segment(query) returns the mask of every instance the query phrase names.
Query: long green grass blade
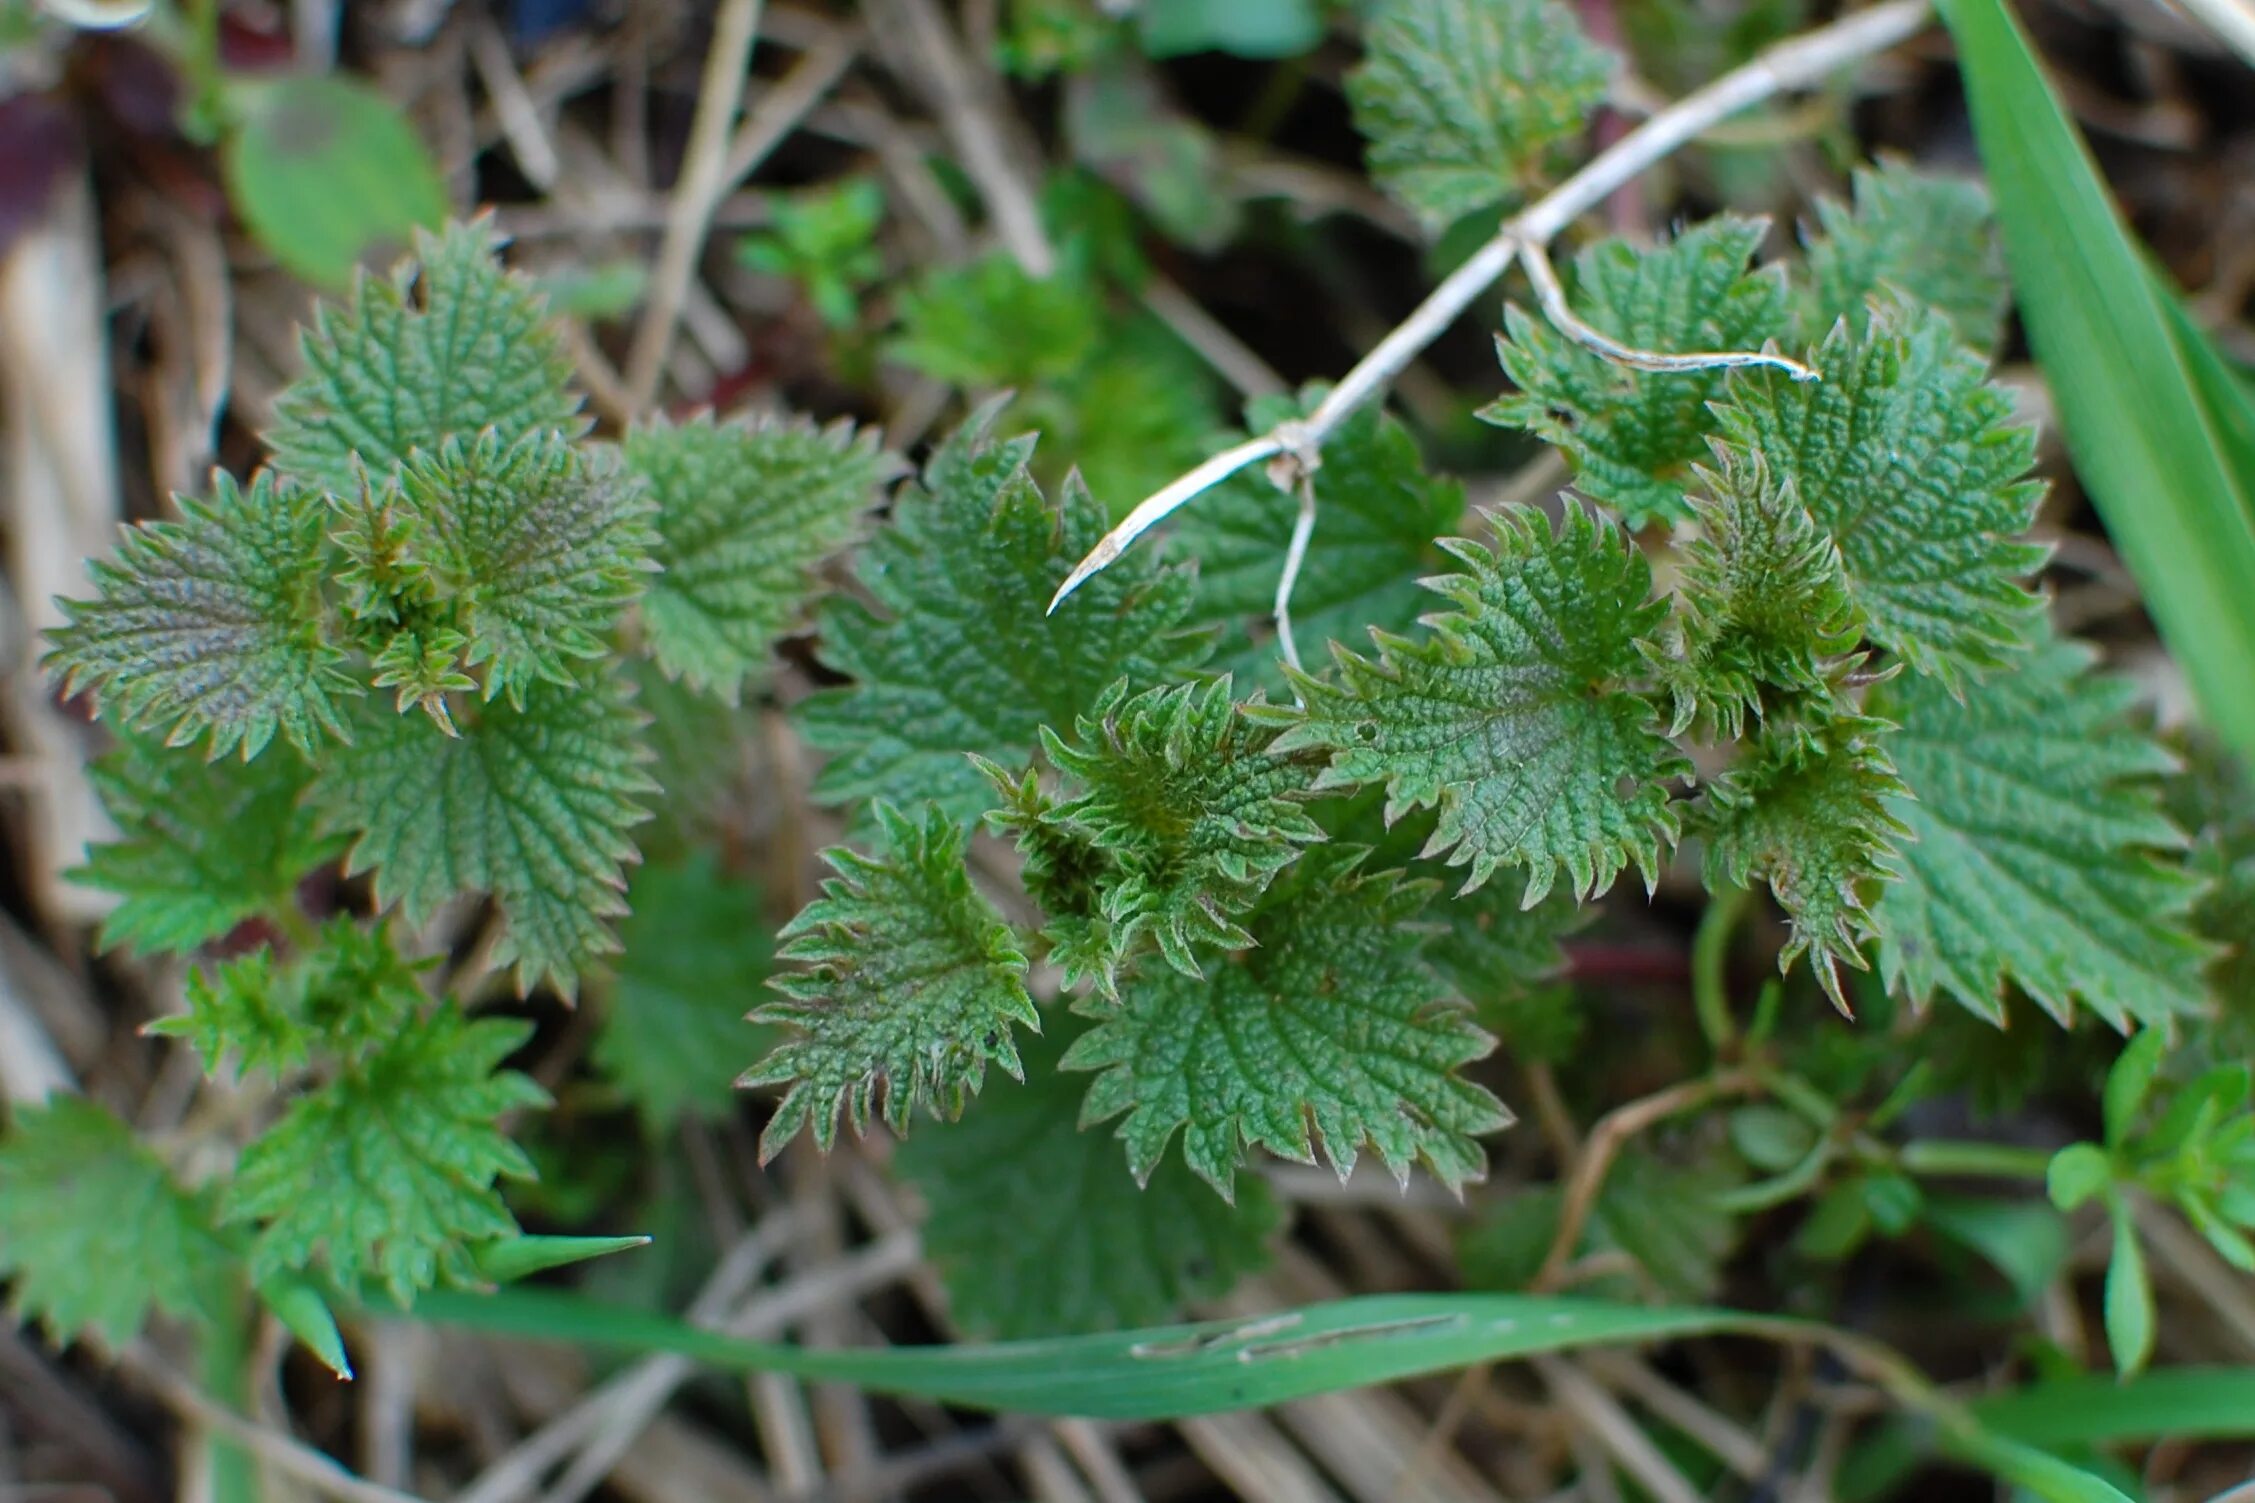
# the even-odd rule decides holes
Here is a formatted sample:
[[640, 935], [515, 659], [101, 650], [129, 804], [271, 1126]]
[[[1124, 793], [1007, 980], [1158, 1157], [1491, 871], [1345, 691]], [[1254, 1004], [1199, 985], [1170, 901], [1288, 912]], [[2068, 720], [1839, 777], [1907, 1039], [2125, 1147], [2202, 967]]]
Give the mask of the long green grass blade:
[[931, 1398], [960, 1406], [1030, 1414], [1122, 1420], [1164, 1420], [1267, 1405], [1495, 1360], [1580, 1348], [1729, 1332], [1781, 1334], [1807, 1330], [1791, 1322], [1714, 1309], [1638, 1307], [1583, 1299], [1504, 1295], [1405, 1295], [1353, 1298], [1244, 1321], [1209, 1322], [1152, 1330], [980, 1345], [822, 1351], [728, 1337], [660, 1315], [608, 1306], [542, 1290], [510, 1289], [491, 1295], [428, 1293], [416, 1302], [417, 1318], [634, 1354], [674, 1353], [726, 1371], [763, 1370], [854, 1384], [875, 1392]]
[[2038, 1446], [2158, 1441], [2255, 1439], [2255, 1367], [2182, 1367], [2152, 1371], [2126, 1382], [2101, 1374], [2054, 1380], [1975, 1401], [1969, 1408], [1981, 1425], [2019, 1441]]
[[[1269, 1405], [1494, 1361], [1581, 1348], [1727, 1333], [1786, 1341], [1819, 1339], [1825, 1328], [1801, 1321], [1700, 1307], [1654, 1308], [1586, 1299], [1500, 1294], [1416, 1294], [1352, 1298], [1245, 1320], [1207, 1322], [1140, 1331], [991, 1344], [823, 1351], [731, 1337], [655, 1313], [597, 1304], [566, 1293], [518, 1288], [485, 1295], [434, 1291], [417, 1300], [417, 1318], [500, 1334], [566, 1342], [631, 1355], [675, 1354], [727, 1371], [771, 1371], [984, 1410], [1131, 1421], [1159, 1421]], [[1986, 1426], [1968, 1412], [1945, 1405], [1945, 1443], [1952, 1453], [2053, 1503], [2129, 1503], [2108, 1484], [2040, 1450], [2028, 1436]]]
[[2023, 1442], [1975, 1428], [1950, 1438], [1944, 1450], [2050, 1503], [2136, 1503], [2104, 1479]]
[[[2211, 1442], [2255, 1439], [2255, 1367], [2181, 1367], [2150, 1371], [2126, 1382], [2110, 1374], [2092, 1374], [2051, 1380], [1971, 1401], [1966, 1410], [1985, 1435], [2024, 1446], [2077, 1453], [2108, 1444], [2142, 1445], [2166, 1441]], [[1847, 1456], [1835, 1484], [1841, 1503], [1861, 1503], [1895, 1494], [1935, 1441], [1929, 1429], [1913, 1418], [1888, 1423], [1858, 1443]], [[1944, 1444], [1967, 1460], [1988, 1464], [1959, 1445]]]
[[2217, 437], [2226, 465], [2232, 474], [2251, 526], [2255, 524], [2255, 394], [2244, 377], [2235, 372], [2209, 337], [2191, 317], [2174, 291], [2161, 283], [2158, 293], [2180, 352], [2192, 377], [2204, 413]]
[[2255, 756], [2255, 505], [2231, 460], [2230, 420], [2203, 395], [2214, 383], [2176, 334], [2164, 297], [2120, 223], [2094, 165], [2003, 0], [1942, 0], [1942, 11], [1957, 41], [1975, 132], [1996, 205], [2024, 326], [2050, 387], [2077, 472], [2136, 579], [2169, 648], [2186, 670], [2207, 720], [2238, 751]]

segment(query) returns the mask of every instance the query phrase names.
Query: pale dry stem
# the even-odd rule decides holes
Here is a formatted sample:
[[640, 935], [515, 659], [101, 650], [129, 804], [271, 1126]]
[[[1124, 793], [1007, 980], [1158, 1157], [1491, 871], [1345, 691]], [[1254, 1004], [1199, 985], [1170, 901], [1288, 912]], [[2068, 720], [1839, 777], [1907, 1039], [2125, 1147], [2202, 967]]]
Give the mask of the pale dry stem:
[[1714, 369], [1766, 367], [1782, 370], [1798, 383], [1821, 380], [1820, 373], [1802, 362], [1772, 352], [1712, 351], [1674, 353], [1645, 349], [1623, 343], [1584, 321], [1572, 309], [1546, 250], [1531, 241], [1520, 245], [1519, 259], [1528, 274], [1545, 317], [1567, 338], [1611, 363], [1646, 372], [1683, 373]]
[[723, 0], [716, 20], [713, 43], [706, 60], [686, 156], [673, 195], [645, 310], [629, 352], [624, 380], [632, 408], [645, 411], [654, 399], [712, 211], [726, 192], [725, 155], [732, 126], [742, 100], [763, 0]]
[[[1646, 120], [1533, 205], [1511, 218], [1340, 381], [1314, 413], [1214, 456], [1145, 500], [1096, 545], [1060, 586], [1048, 608], [1053, 612], [1078, 586], [1122, 555], [1140, 535], [1211, 487], [1252, 464], [1284, 453], [1310, 469], [1332, 431], [1386, 386], [1532, 246], [1538, 254], [1566, 226], [1645, 170], [1729, 116], [1780, 93], [1813, 84], [1846, 64], [1902, 42], [1928, 24], [1932, 0], [1889, 0], [1777, 45]], [[1778, 357], [1760, 357], [1757, 363], [1776, 364]]]

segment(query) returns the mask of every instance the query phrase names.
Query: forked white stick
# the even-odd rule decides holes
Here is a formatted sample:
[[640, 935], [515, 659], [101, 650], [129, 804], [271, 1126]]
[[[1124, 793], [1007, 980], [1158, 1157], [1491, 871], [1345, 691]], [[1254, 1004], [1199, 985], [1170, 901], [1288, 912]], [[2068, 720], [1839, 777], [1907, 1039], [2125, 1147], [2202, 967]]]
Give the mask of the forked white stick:
[[1138, 505], [1074, 568], [1049, 602], [1052, 613], [1082, 583], [1120, 557], [1138, 537], [1200, 494], [1248, 466], [1284, 453], [1304, 472], [1314, 469], [1324, 443], [1340, 423], [1388, 384], [1531, 246], [1541, 250], [1566, 226], [1648, 168], [1721, 121], [1776, 94], [1811, 85], [1848, 63], [1894, 46], [1920, 31], [1929, 20], [1933, 0], [1885, 0], [1879, 4], [1777, 45], [1644, 121], [1539, 201], [1505, 222], [1494, 236], [1444, 281], [1338, 383], [1309, 418], [1282, 423], [1271, 432], [1215, 455]]
[[1820, 373], [1799, 361], [1770, 352], [1722, 351], [1673, 353], [1643, 349], [1624, 344], [1587, 323], [1573, 312], [1545, 249], [1530, 241], [1520, 245], [1520, 260], [1527, 271], [1545, 316], [1562, 334], [1606, 360], [1638, 370], [1665, 373], [1723, 368], [1770, 367], [1785, 371], [1797, 382], [1821, 380]]

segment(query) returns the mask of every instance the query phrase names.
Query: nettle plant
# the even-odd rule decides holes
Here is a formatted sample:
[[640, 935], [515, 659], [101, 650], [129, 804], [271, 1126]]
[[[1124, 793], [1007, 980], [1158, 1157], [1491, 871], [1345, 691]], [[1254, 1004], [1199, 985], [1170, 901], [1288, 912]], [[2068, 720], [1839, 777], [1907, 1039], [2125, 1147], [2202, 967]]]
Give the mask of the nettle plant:
[[[2137, 1038], [2107, 1095], [2107, 1141], [2071, 1148], [2051, 1174], [2060, 1202], [2169, 1200], [2239, 1266], [2254, 1266], [2255, 1172], [2244, 1062], [2203, 1070], [2215, 1008], [2198, 905], [2216, 868], [2161, 808], [2174, 756], [2132, 719], [2132, 692], [2046, 623], [2032, 433], [1985, 371], [2004, 326], [2002, 266], [1977, 188], [1891, 164], [1864, 171], [1787, 255], [1764, 222], [1722, 214], [1650, 245], [1590, 237], [1559, 276], [1535, 240], [1519, 246], [1539, 311], [1505, 310], [1494, 421], [1556, 448], [1572, 479], [1564, 496], [1477, 509], [1376, 409], [1325, 416], [1326, 391], [1254, 407], [1278, 474], [1240, 473], [1188, 501], [1169, 539], [1140, 542], [1072, 473], [1046, 490], [1002, 400], [981, 405], [907, 480], [871, 435], [774, 418], [657, 423], [592, 437], [559, 340], [481, 222], [449, 229], [315, 319], [261, 471], [131, 532], [54, 640], [54, 669], [117, 733], [99, 775], [121, 838], [90, 853], [82, 880], [119, 896], [105, 944], [190, 960], [184, 1010], [154, 1026], [264, 1093], [191, 1136], [147, 1142], [83, 1101], [24, 1114], [0, 1156], [0, 1261], [54, 1331], [129, 1340], [152, 1307], [217, 1320], [255, 1294], [340, 1365], [329, 1305], [486, 1283], [617, 1245], [522, 1235], [502, 1186], [533, 1168], [511, 1131], [545, 1094], [508, 1064], [533, 1032], [478, 977], [603, 1008], [593, 1066], [654, 1125], [731, 1108], [730, 1072], [769, 1106], [762, 1152], [888, 1123], [966, 1329], [1005, 1334], [1149, 1322], [1259, 1266], [1281, 1215], [1262, 1157], [1471, 1183], [1511, 1115], [1475, 1068], [1498, 1047], [1542, 1065], [1574, 1049], [1560, 945], [1601, 895], [1693, 858], [1718, 938], [1763, 888], [1784, 918], [1779, 967], [1885, 1035], [1786, 1058], [1778, 985], [1744, 1026], [1704, 971], [1699, 1018], [1718, 1060], [1712, 1095], [1767, 1095], [1730, 1126], [1744, 1163], [1775, 1174], [1714, 1197], [1740, 1212], [1811, 1196], [1810, 1252], [1830, 1255], [1916, 1219], [1919, 1172], [2046, 1173], [2047, 1160], [1881, 1136], [1950, 1066], [1885, 1069], [1952, 1008], [2001, 1029], [2015, 994], [2066, 1025], [2082, 1010]], [[1554, 5], [1387, 7], [1350, 89], [1377, 179], [1432, 229], [1512, 204], [1556, 178], [1613, 68]], [[778, 640], [808, 624], [828, 684], [792, 710], [821, 763], [811, 797], [851, 822], [820, 895], [781, 931], [773, 993], [758, 901], [698, 836], [698, 790], [744, 696], [766, 693]], [[1634, 1238], [1618, 1194], [1669, 1192], [1627, 1161], [1602, 1202], [1540, 1195], [1532, 1258], [1470, 1247], [1466, 1264], [1549, 1285], [1587, 1237]], [[984, 272], [935, 278], [911, 305], [916, 348], [1016, 330], [991, 315], [1037, 282]], [[2150, 1347], [2150, 1294], [2126, 1232], [2108, 1322], [2125, 1366]], [[464, 953], [431, 955], [432, 920], [467, 899], [489, 907]]]

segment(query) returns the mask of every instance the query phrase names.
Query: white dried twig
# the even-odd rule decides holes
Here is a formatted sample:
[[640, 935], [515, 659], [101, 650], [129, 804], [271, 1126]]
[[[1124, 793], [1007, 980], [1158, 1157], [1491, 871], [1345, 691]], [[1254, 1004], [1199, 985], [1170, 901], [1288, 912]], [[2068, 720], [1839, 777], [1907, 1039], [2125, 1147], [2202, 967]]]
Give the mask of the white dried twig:
[[1531, 246], [1544, 247], [1565, 227], [1647, 169], [1727, 117], [1780, 93], [1811, 85], [1849, 63], [1898, 44], [1925, 27], [1931, 15], [1931, 0], [1886, 0], [1877, 5], [1782, 43], [1649, 118], [1536, 203], [1511, 218], [1340, 381], [1312, 414], [1211, 458], [1137, 506], [1069, 575], [1049, 604], [1052, 612], [1085, 580], [1115, 560], [1142, 534], [1198, 495], [1249, 465], [1282, 453], [1310, 469], [1331, 432], [1393, 379]]
[[1313, 472], [1302, 467], [1297, 483], [1298, 507], [1275, 597], [1273, 610], [1282, 654], [1287, 664], [1296, 671], [1304, 670], [1296, 643], [1290, 609], [1291, 598], [1306, 557], [1316, 517], [1316, 501]]
[[1662, 373], [1685, 372], [1722, 368], [1769, 367], [1783, 370], [1798, 382], [1819, 381], [1821, 373], [1801, 362], [1771, 352], [1715, 351], [1671, 353], [1629, 346], [1583, 321], [1571, 308], [1546, 250], [1531, 241], [1520, 245], [1519, 259], [1528, 273], [1545, 316], [1562, 334], [1605, 360], [1637, 370]]
[[1138, 505], [1080, 562], [1057, 590], [1048, 608], [1051, 613], [1083, 582], [1116, 560], [1141, 534], [1198, 495], [1250, 465], [1284, 452], [1284, 441], [1275, 432], [1238, 445], [1212, 457]]

